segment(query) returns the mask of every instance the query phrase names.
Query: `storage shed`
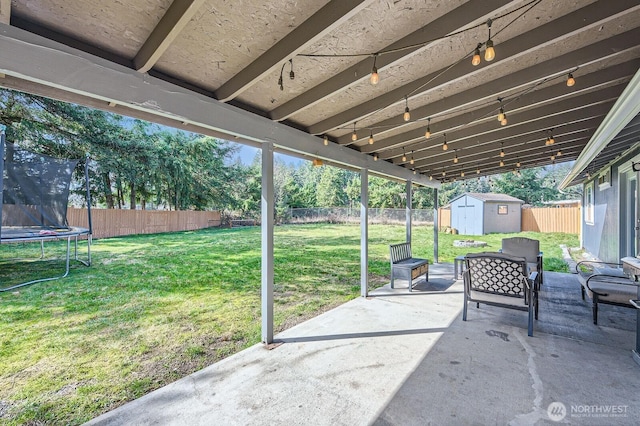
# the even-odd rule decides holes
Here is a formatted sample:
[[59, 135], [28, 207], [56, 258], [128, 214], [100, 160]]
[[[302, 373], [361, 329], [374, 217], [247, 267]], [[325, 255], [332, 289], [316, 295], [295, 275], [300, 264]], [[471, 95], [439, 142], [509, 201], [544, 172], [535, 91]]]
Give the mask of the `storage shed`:
[[459, 234], [472, 235], [482, 235], [492, 233], [509, 233], [521, 231], [521, 207], [524, 201], [505, 194], [487, 193], [465, 193], [451, 200], [451, 227], [457, 230]]

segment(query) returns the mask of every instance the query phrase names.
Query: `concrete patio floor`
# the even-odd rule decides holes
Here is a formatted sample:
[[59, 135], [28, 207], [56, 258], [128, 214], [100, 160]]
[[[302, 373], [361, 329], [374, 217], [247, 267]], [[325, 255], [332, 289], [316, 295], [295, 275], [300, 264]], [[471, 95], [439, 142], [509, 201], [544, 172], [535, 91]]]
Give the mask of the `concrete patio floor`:
[[[467, 323], [462, 321], [462, 281], [454, 281], [452, 264], [430, 265], [430, 282], [421, 282], [411, 294], [400, 281], [393, 290], [387, 286], [373, 292], [370, 297], [356, 299], [275, 336], [280, 345], [269, 351], [261, 343], [88, 422], [98, 425], [368, 425], [474, 425], [503, 424], [520, 425], [561, 423], [602, 425], [637, 424], [640, 413], [640, 366], [633, 361], [631, 351], [635, 344], [635, 311], [603, 304], [597, 326], [592, 324], [590, 304], [581, 300], [578, 281], [574, 275], [547, 272], [540, 296], [540, 318], [534, 325], [534, 337], [527, 337], [526, 312], [483, 306], [478, 309], [470, 305]], [[551, 415], [547, 411], [553, 402]]]

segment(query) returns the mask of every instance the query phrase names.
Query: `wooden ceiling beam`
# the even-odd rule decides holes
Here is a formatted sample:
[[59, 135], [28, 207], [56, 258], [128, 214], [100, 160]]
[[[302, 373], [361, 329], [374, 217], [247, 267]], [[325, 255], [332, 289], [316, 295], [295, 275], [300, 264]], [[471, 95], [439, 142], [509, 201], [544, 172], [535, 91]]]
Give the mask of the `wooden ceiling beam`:
[[207, 0], [174, 0], [133, 59], [134, 68], [138, 71], [144, 73], [151, 69], [169, 47], [195, 14]]
[[215, 91], [215, 96], [218, 100], [226, 102], [234, 98], [247, 89], [285, 61], [290, 59], [307, 47], [314, 43], [339, 26], [373, 2], [373, 0], [332, 0], [283, 38], [237, 74], [230, 79]]

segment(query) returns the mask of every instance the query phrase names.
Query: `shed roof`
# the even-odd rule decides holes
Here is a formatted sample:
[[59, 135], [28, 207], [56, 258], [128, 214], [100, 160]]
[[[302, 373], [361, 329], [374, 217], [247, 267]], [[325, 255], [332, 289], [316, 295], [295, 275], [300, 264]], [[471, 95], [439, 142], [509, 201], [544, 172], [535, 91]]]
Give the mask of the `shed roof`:
[[506, 194], [492, 193], [473, 193], [469, 192], [460, 195], [449, 202], [452, 203], [457, 200], [465, 196], [468, 196], [479, 200], [485, 202], [515, 202], [524, 203], [524, 201], [514, 197]]

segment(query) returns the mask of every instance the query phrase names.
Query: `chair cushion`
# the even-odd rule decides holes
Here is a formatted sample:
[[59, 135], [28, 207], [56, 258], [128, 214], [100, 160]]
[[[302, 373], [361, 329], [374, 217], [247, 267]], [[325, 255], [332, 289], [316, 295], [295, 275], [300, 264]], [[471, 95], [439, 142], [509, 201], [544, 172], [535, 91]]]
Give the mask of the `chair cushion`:
[[[605, 283], [603, 276], [602, 280], [597, 278], [592, 278], [589, 282], [590, 289], [597, 293], [600, 300], [626, 304], [630, 304], [629, 299], [637, 299], [637, 287], [634, 285], [612, 282], [616, 278], [609, 278]], [[593, 292], [587, 289], [588, 294], [590, 298], [593, 298]]]
[[505, 305], [515, 306], [520, 307], [524, 307], [528, 306], [524, 303], [524, 298], [518, 297], [505, 296], [493, 293], [487, 293], [474, 290], [470, 290], [470, 297], [474, 300], [472, 301], [488, 302]]

